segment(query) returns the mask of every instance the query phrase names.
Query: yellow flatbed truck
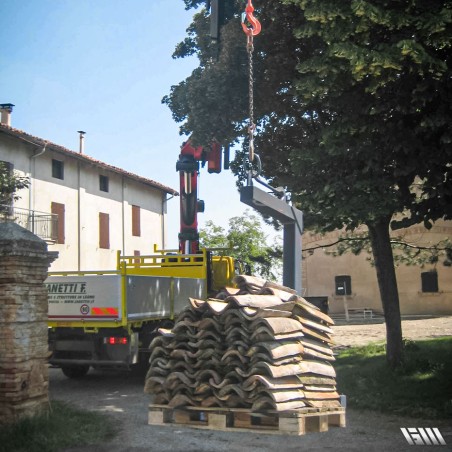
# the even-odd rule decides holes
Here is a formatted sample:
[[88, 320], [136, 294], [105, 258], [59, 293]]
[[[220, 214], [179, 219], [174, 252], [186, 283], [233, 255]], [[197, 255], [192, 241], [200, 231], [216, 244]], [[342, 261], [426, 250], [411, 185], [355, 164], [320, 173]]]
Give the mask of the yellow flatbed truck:
[[51, 353], [50, 364], [61, 368], [64, 374], [71, 378], [83, 377], [90, 368], [129, 368], [133, 365], [149, 362], [148, 347], [158, 328], [171, 326], [176, 315], [187, 306], [188, 296], [203, 299], [227, 285], [231, 285], [236, 272], [234, 260], [227, 256], [213, 256], [212, 251], [203, 250], [198, 254], [184, 254], [174, 250], [158, 250], [154, 247], [154, 255], [142, 256], [122, 256], [118, 253], [116, 271], [52, 272], [46, 281], [49, 297], [49, 345]]

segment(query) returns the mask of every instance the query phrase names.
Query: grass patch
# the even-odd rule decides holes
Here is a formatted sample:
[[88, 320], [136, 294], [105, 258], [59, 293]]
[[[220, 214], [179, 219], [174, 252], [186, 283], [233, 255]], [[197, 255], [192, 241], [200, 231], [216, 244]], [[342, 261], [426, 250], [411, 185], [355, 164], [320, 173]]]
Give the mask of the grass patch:
[[52, 411], [47, 415], [42, 415], [24, 419], [14, 424], [0, 427], [0, 452], [6, 451], [11, 452], [53, 452], [70, 447], [96, 444], [113, 438], [116, 432], [113, 421], [104, 414], [97, 413], [74, 408], [62, 402], [52, 401]]
[[395, 371], [390, 370], [386, 364], [385, 349], [385, 344], [373, 344], [363, 347], [356, 347], [345, 350], [340, 353], [335, 366], [337, 373], [337, 381], [340, 392], [346, 394], [348, 405], [353, 407], [403, 415], [433, 419], [445, 419], [452, 418], [452, 338], [449, 337], [422, 341], [405, 341], [405, 358], [404, 365]]

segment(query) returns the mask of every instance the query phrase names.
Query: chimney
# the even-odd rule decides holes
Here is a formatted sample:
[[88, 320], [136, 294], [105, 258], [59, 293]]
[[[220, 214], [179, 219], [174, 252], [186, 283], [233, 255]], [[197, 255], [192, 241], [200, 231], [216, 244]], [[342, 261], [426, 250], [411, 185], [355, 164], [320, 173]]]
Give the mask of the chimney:
[[6, 104], [0, 104], [1, 117], [0, 122], [0, 123], [4, 125], [11, 126], [11, 113], [13, 109], [14, 105], [15, 104], [8, 103], [4, 103]]
[[79, 145], [79, 153], [82, 154], [83, 154], [84, 150], [84, 136], [86, 132], [81, 130], [78, 131], [80, 140]]

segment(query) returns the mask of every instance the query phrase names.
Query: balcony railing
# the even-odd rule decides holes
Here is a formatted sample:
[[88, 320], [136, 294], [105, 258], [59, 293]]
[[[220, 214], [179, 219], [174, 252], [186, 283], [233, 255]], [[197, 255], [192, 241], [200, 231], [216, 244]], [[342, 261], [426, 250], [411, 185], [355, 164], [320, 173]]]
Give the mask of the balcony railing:
[[56, 242], [58, 235], [58, 215], [55, 214], [42, 212], [0, 204], [0, 222], [9, 221], [13, 221], [36, 235], [47, 242], [52, 243]]

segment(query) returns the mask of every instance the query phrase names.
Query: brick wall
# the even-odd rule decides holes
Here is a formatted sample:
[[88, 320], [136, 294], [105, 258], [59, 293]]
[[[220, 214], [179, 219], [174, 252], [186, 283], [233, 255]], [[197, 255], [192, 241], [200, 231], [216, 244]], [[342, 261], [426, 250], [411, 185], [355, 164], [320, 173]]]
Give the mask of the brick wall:
[[0, 424], [13, 422], [19, 419], [47, 411], [49, 406], [48, 389], [48, 367], [47, 362], [48, 354], [47, 321], [48, 306], [46, 289], [43, 283], [47, 276], [48, 267], [56, 257], [55, 253], [48, 253], [46, 243], [28, 231], [12, 222], [0, 223]]

